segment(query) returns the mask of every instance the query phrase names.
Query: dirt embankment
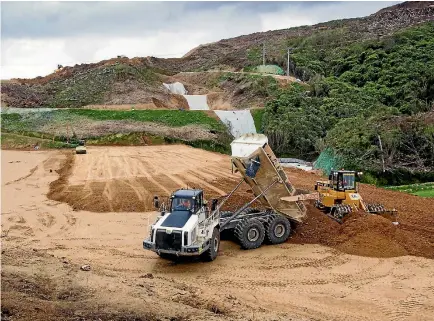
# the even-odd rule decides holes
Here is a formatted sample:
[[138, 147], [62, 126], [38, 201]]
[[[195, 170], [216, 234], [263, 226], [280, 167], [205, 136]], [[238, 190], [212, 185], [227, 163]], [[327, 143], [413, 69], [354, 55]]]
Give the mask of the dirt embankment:
[[[298, 226], [296, 232], [290, 242], [301, 243], [320, 244], [332, 247], [349, 254], [378, 257], [388, 257], [408, 255], [413, 255], [434, 258], [434, 214], [432, 210], [434, 206], [434, 199], [423, 198], [398, 192], [385, 190], [371, 185], [361, 184], [360, 192], [365, 201], [369, 203], [382, 203], [388, 208], [394, 208], [398, 210], [398, 226], [393, 225], [390, 220], [377, 215], [372, 215], [364, 213], [351, 213], [342, 225], [330, 219], [312, 205], [308, 206], [308, 215], [306, 221]], [[289, 177], [297, 187], [311, 189], [319, 178], [317, 175], [298, 170], [286, 169]]]

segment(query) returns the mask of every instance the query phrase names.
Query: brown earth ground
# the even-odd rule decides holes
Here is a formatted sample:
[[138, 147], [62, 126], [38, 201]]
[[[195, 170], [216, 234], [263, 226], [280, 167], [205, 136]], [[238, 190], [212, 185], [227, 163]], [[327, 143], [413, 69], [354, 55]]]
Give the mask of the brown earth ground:
[[[434, 320], [433, 200], [361, 185], [361, 193], [369, 201], [381, 202], [390, 207], [395, 206], [400, 212], [398, 227], [380, 217], [354, 214], [341, 226], [309, 205], [308, 220], [298, 227], [288, 243], [245, 251], [231, 241], [222, 241], [218, 259], [211, 263], [185, 261], [177, 264], [161, 259], [155, 254], [142, 249], [142, 242], [157, 212], [150, 212], [150, 198], [155, 194], [166, 195], [175, 188], [189, 186], [203, 187], [207, 196], [217, 196], [229, 191], [240, 177], [231, 175], [230, 157], [184, 146], [89, 147], [86, 156], [54, 151], [2, 151], [2, 320], [368, 320]], [[296, 170], [288, 170], [289, 178], [299, 188], [311, 190], [317, 175]], [[249, 196], [245, 188], [235, 200], [241, 202]], [[91, 271], [81, 271], [80, 266], [90, 264]]]

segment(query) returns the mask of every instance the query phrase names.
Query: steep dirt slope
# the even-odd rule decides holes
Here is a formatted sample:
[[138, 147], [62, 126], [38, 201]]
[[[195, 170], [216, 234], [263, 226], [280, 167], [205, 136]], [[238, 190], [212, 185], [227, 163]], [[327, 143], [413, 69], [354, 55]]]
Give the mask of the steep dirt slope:
[[140, 104], [145, 105], [147, 109], [152, 108], [156, 109], [160, 108], [169, 109], [183, 107], [188, 107], [184, 97], [172, 94], [162, 85], [168, 78], [167, 72], [148, 66], [145, 58], [115, 58], [97, 63], [76, 65], [71, 67], [68, 66], [44, 77], [39, 77], [32, 79], [16, 79], [6, 82], [2, 82], [2, 104], [13, 107], [55, 107], [59, 108], [70, 107], [82, 107], [88, 105], [97, 105]]

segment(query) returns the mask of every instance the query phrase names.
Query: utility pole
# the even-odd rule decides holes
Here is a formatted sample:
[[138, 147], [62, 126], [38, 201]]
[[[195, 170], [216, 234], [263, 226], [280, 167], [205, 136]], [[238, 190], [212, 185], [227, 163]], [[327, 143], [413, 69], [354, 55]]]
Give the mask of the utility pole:
[[287, 75], [289, 78], [289, 61], [290, 53], [292, 52], [292, 48], [288, 48], [287, 51]]
[[381, 153], [382, 167], [384, 173], [385, 171], [385, 166], [384, 153], [381, 139], [380, 134], [380, 125], [377, 125], [376, 128], [376, 132], [379, 143], [379, 145]]
[[381, 151], [382, 165], [383, 172], [385, 172], [385, 165], [384, 156], [382, 144], [380, 135], [378, 134], [377, 136], [379, 141], [380, 151]]
[[263, 43], [263, 64], [265, 67], [265, 43]]

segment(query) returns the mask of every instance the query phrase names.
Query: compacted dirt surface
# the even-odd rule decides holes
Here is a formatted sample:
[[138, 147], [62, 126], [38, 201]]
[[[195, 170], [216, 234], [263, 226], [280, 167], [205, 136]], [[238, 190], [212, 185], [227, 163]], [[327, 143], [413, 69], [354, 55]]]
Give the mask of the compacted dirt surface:
[[[157, 255], [142, 248], [142, 242], [157, 214], [152, 208], [153, 195], [166, 196], [174, 189], [186, 186], [203, 188], [208, 197], [221, 196], [231, 190], [241, 177], [231, 174], [230, 157], [184, 146], [88, 147], [87, 155], [76, 155], [71, 152], [45, 151], [2, 151], [2, 320], [334, 320], [434, 320], [434, 256], [433, 217], [434, 201], [362, 184], [361, 193], [369, 202], [380, 202], [399, 211], [399, 226], [384, 218], [355, 212], [341, 226], [308, 204], [308, 218], [295, 229], [288, 243], [245, 251], [232, 241], [222, 241], [218, 258], [210, 264], [188, 259], [175, 263], [161, 259]], [[318, 175], [296, 170], [287, 170], [288, 176], [297, 188], [311, 190]], [[248, 199], [249, 191], [245, 187], [230, 205], [234, 206]]]

